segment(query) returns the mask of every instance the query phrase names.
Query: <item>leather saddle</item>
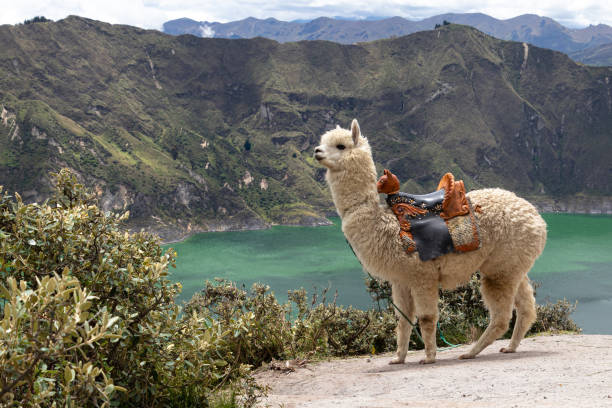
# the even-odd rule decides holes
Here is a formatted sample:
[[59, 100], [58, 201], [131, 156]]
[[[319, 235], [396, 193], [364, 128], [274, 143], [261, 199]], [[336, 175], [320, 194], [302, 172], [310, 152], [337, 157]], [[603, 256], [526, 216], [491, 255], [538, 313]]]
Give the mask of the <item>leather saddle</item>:
[[441, 189], [427, 194], [421, 195], [410, 194], [402, 192], [398, 192], [395, 201], [399, 202], [408, 203], [415, 206], [420, 208], [433, 209], [437, 206], [441, 209], [444, 200], [445, 194], [445, 190]]
[[436, 191], [422, 195], [417, 195], [405, 193], [399, 191], [400, 186], [398, 178], [388, 170], [384, 169], [384, 175], [377, 181], [377, 188], [379, 193], [384, 193], [388, 195], [387, 200], [388, 204], [392, 207], [396, 204], [402, 203], [423, 209], [434, 210], [440, 213], [440, 216], [446, 220], [461, 215], [465, 215], [469, 213], [469, 205], [467, 201], [465, 186], [462, 180], [455, 181], [454, 177], [452, 173], [447, 173], [443, 176], [438, 185]]
[[[387, 194], [387, 203], [398, 219], [400, 226], [400, 237], [407, 253], [418, 251], [421, 260], [426, 261], [453, 251], [464, 251], [477, 249], [480, 243], [474, 217], [470, 210], [463, 181], [455, 181], [452, 173], [447, 173], [442, 177], [436, 191], [422, 195], [404, 193], [399, 191], [399, 180], [389, 170], [385, 170], [377, 185], [378, 192]], [[469, 243], [463, 242], [466, 228], [471, 239]], [[450, 221], [458, 217], [458, 221]], [[469, 216], [466, 220], [460, 219]]]

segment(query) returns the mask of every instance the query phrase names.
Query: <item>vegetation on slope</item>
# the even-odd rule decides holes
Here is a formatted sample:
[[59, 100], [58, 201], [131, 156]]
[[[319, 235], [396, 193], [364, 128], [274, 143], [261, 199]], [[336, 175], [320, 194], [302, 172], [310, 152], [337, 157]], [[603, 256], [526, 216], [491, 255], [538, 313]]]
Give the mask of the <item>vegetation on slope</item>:
[[[52, 199], [42, 204], [24, 204], [19, 196], [2, 195], [0, 203], [0, 267], [3, 319], [0, 324], [0, 400], [7, 406], [51, 406], [53, 402], [63, 406], [181, 406], [203, 406], [220, 385], [244, 375], [248, 368], [233, 363], [229, 325], [222, 329], [215, 320], [203, 314], [181, 315], [174, 299], [181, 287], [167, 280], [167, 269], [174, 261], [174, 253], [163, 253], [157, 240], [145, 234], [129, 234], [118, 227], [124, 215], [106, 214], [97, 207], [94, 196], [83, 188], [69, 172], [63, 170], [56, 178], [56, 190]], [[240, 330], [241, 321], [233, 321], [236, 330]]]
[[43, 201], [53, 190], [47, 172], [69, 166], [97, 194], [103, 209], [129, 210], [131, 228], [152, 228], [167, 240], [200, 230], [262, 227], [269, 223], [319, 224], [333, 208], [320, 169], [311, 156], [322, 132], [357, 117], [372, 145], [377, 166], [391, 168], [401, 179], [404, 189], [418, 193], [434, 188], [441, 174], [451, 170], [471, 188], [499, 186], [528, 195], [571, 197], [578, 195], [612, 195], [608, 154], [612, 149], [612, 83], [612, 69], [579, 66], [560, 53], [516, 43], [497, 40], [471, 28], [454, 24], [400, 38], [348, 46], [319, 41], [280, 44], [266, 39], [240, 40], [205, 39], [188, 36], [173, 37], [157, 32], [103, 23], [71, 16], [61, 21], [0, 27], [0, 181], [8, 191], [22, 191], [26, 202]]

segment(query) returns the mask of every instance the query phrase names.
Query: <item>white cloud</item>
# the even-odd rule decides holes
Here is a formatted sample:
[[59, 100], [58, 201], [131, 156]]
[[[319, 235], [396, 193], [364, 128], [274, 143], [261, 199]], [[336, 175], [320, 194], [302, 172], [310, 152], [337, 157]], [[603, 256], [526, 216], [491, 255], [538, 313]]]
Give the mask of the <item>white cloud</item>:
[[212, 27], [206, 24], [201, 24], [199, 28], [200, 32], [200, 36], [204, 38], [210, 38], [214, 37], [215, 32], [212, 28]]
[[176, 0], [21, 0], [17, 1], [5, 0], [0, 8], [0, 24], [14, 24], [37, 15], [42, 15], [55, 20], [60, 19], [72, 14], [112, 23], [128, 24], [146, 28], [160, 28], [165, 21], [183, 17], [187, 17], [199, 21], [215, 21], [224, 22], [237, 20], [252, 16], [259, 18], [273, 17], [282, 20], [309, 19], [321, 16], [339, 16], [363, 18], [369, 16], [392, 16], [397, 15], [414, 19], [420, 19], [448, 12], [482, 12], [497, 18], [504, 19], [527, 13], [550, 17], [570, 26], [583, 26], [600, 23], [612, 25], [612, 2], [599, 0], [582, 0], [578, 2], [569, 2], [558, 0], [515, 0], [511, 2], [504, 0], [410, 0], [335, 0]]

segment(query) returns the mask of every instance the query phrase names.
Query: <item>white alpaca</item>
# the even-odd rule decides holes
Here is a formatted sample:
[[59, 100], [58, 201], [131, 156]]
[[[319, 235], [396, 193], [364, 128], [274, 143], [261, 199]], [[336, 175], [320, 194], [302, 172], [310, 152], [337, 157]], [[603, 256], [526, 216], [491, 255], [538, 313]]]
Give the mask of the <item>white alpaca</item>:
[[[514, 352], [536, 317], [535, 301], [527, 273], [544, 248], [546, 240], [546, 224], [533, 206], [513, 193], [499, 189], [476, 190], [466, 194], [473, 206], [481, 208], [477, 216], [482, 247], [471, 252], [451, 253], [429, 261], [421, 261], [417, 253], [406, 254], [400, 241], [398, 221], [387, 205], [381, 205], [376, 185], [376, 172], [368, 140], [361, 135], [357, 121], [353, 120], [350, 130], [338, 128], [327, 132], [321, 138], [321, 144], [315, 150], [315, 158], [328, 169], [326, 176], [337, 211], [342, 220], [342, 230], [365, 269], [373, 275], [391, 283], [394, 303], [414, 322], [417, 316], [425, 346], [426, 358], [420, 363], [434, 363], [436, 354], [436, 325], [438, 318], [438, 288], [451, 289], [467, 281], [479, 269], [481, 277], [481, 294], [490, 314], [490, 324], [471, 350], [459, 358], [472, 358], [507, 331], [513, 308], [517, 310], [517, 318], [509, 346], [499, 351], [509, 353]], [[397, 341], [397, 357], [389, 363], [404, 363], [412, 327], [404, 318], [398, 316]]]

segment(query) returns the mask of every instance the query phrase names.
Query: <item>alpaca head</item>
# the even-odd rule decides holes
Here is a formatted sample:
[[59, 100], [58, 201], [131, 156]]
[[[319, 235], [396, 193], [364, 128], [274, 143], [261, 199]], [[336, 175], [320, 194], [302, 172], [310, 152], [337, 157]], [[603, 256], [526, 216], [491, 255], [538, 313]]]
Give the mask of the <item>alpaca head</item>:
[[314, 156], [322, 165], [326, 167], [332, 172], [347, 170], [357, 170], [356, 166], [363, 168], [368, 166], [368, 162], [373, 164], [370, 147], [366, 138], [361, 135], [359, 124], [356, 119], [353, 119], [350, 130], [345, 129], [338, 127], [323, 134], [321, 138], [321, 144], [315, 148], [315, 152]]

